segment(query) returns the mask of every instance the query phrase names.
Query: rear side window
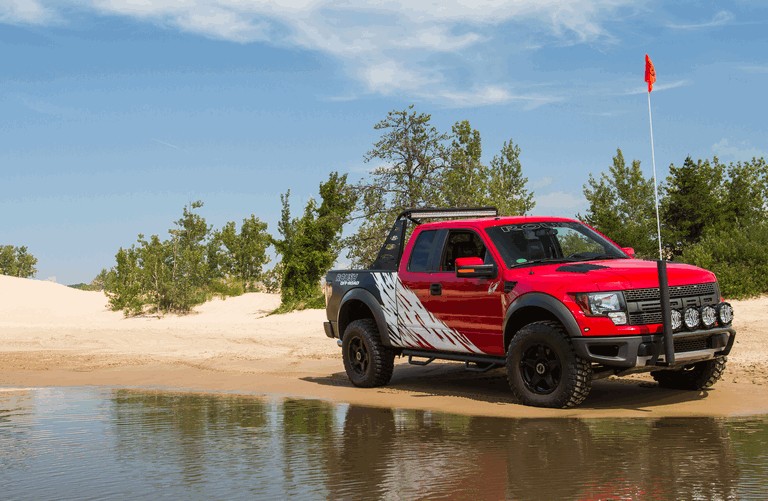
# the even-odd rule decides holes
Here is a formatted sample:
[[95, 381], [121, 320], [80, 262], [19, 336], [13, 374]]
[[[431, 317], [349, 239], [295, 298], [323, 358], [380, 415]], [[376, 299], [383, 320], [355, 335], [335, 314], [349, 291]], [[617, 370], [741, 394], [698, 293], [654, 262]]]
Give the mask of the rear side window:
[[438, 230], [426, 230], [419, 234], [412, 250], [408, 268], [409, 271], [414, 272], [430, 272], [430, 259], [436, 236]]

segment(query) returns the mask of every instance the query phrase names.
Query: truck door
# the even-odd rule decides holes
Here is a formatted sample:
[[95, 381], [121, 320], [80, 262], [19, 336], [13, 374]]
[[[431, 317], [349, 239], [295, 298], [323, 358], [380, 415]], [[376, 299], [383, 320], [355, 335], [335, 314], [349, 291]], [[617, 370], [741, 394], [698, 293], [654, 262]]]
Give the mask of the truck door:
[[[414, 236], [416, 240], [408, 263], [401, 263], [400, 283], [407, 295], [411, 291], [425, 312], [409, 315], [406, 310], [412, 305], [398, 303], [398, 315], [402, 330], [421, 334], [434, 350], [503, 355], [501, 288], [500, 272], [496, 278], [478, 278], [456, 277], [455, 259], [459, 257], [480, 257], [488, 264], [496, 264], [482, 237], [472, 229], [468, 229], [428, 230]], [[421, 257], [428, 238], [425, 234], [430, 231], [436, 232], [431, 238], [430, 258], [425, 260]]]

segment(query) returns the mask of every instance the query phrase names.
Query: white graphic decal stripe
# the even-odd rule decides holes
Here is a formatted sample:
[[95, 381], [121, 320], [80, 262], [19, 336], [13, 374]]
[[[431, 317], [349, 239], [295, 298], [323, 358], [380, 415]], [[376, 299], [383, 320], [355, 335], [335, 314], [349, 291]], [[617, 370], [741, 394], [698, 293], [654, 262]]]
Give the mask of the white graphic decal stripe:
[[454, 352], [483, 353], [480, 349], [473, 344], [465, 335], [448, 326], [426, 309], [414, 292], [405, 286], [400, 280], [396, 273], [373, 273], [373, 277], [380, 294], [385, 318], [388, 328], [388, 333], [391, 344], [398, 347], [423, 349]]

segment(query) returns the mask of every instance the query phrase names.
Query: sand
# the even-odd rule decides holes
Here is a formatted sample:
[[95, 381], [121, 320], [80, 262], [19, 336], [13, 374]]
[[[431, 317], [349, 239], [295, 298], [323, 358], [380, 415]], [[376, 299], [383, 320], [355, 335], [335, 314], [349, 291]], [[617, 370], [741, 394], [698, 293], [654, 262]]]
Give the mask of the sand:
[[708, 392], [686, 392], [660, 389], [646, 376], [595, 381], [590, 397], [576, 410], [534, 409], [517, 404], [511, 396], [502, 369], [480, 374], [465, 371], [461, 363], [434, 363], [427, 367], [410, 366], [405, 359], [398, 359], [391, 385], [375, 389], [356, 389], [347, 380], [336, 341], [325, 337], [322, 326], [326, 313], [322, 310], [309, 310], [281, 315], [268, 315], [279, 303], [278, 295], [255, 293], [206, 303], [187, 316], [124, 318], [123, 313], [109, 311], [104, 293], [77, 290], [49, 282], [0, 276], [0, 388], [88, 385], [316, 398], [351, 404], [421, 409], [509, 417], [574, 417], [725, 416], [768, 414], [768, 345], [765, 341], [768, 322], [768, 297], [735, 302], [737, 339], [724, 379]]

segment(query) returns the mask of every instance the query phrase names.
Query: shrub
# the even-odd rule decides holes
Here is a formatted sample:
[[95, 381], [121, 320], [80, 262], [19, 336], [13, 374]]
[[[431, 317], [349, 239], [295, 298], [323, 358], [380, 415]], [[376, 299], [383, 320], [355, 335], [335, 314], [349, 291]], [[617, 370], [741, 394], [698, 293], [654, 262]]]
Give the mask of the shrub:
[[756, 296], [768, 292], [768, 223], [762, 222], [750, 226], [715, 229], [706, 232], [700, 241], [684, 249], [681, 257], [682, 261], [711, 270], [717, 275], [721, 292], [724, 297], [736, 299]]

